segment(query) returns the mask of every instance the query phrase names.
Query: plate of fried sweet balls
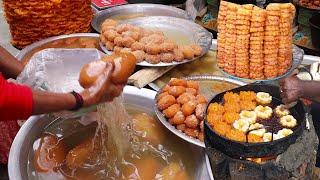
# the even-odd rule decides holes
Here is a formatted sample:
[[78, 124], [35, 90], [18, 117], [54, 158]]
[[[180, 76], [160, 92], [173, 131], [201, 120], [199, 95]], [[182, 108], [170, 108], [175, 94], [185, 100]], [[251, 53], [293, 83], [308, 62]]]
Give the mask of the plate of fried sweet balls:
[[178, 136], [194, 144], [204, 147], [204, 142], [203, 144], [204, 136], [204, 115], [207, 105], [208, 100], [200, 91], [199, 81], [173, 78], [172, 78], [167, 85], [164, 86], [158, 93], [156, 97], [156, 102], [155, 111], [161, 122], [170, 130]]
[[132, 53], [136, 58], [138, 62], [137, 65], [146, 66], [168, 66], [180, 64], [195, 60], [207, 53], [212, 43], [212, 35], [207, 30], [191, 21], [178, 18], [157, 16], [158, 17], [148, 17], [136, 18], [131, 20], [119, 22], [111, 19], [106, 19], [101, 26], [100, 45], [104, 52], [108, 54], [112, 52], [116, 52]]
[[221, 102], [213, 102], [208, 105], [206, 120], [215, 133], [227, 139], [239, 142], [256, 143], [271, 142], [291, 135], [298, 124], [298, 122], [285, 105], [281, 104], [273, 104], [273, 98], [269, 93], [265, 92], [244, 91], [234, 92], [229, 91], [224, 94]]

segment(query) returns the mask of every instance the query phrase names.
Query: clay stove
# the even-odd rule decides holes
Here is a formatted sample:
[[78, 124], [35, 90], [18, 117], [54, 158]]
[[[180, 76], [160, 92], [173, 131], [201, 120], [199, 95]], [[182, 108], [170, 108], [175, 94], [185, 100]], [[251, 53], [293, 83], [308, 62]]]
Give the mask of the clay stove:
[[275, 157], [268, 157], [260, 159], [254, 159], [260, 163], [257, 163], [243, 159], [231, 158], [222, 153], [215, 149], [211, 148], [206, 148], [206, 151], [209, 157], [212, 169], [213, 175], [216, 180], [271, 180], [304, 179], [312, 179], [313, 171], [316, 160], [316, 152], [318, 145], [318, 138], [315, 132], [312, 122], [311, 117], [309, 117], [310, 126], [310, 130], [304, 129], [302, 135], [298, 138], [294, 144], [290, 145], [288, 149], [283, 153]]

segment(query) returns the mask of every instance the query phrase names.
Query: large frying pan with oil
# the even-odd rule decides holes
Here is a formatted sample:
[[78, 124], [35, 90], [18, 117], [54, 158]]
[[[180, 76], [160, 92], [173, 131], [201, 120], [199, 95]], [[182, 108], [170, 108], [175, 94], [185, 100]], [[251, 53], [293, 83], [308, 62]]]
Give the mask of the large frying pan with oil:
[[[222, 152], [231, 157], [236, 158], [259, 157], [273, 156], [278, 155], [286, 151], [288, 147], [292, 144], [296, 142], [297, 138], [300, 137], [303, 131], [306, 126], [305, 111], [303, 103], [299, 100], [295, 106], [290, 108], [290, 113], [297, 119], [298, 125], [293, 129], [293, 133], [286, 137], [276, 140], [270, 142], [256, 143], [239, 142], [228, 139], [216, 133], [212, 127], [208, 123], [206, 118], [205, 123], [205, 143], [206, 147], [214, 148]], [[282, 104], [280, 96], [280, 88], [274, 85], [260, 84], [255, 83], [240, 87], [229, 91], [235, 92], [246, 91], [262, 92], [266, 92], [273, 96], [272, 105], [275, 106]], [[225, 91], [215, 96], [209, 103], [222, 102]]]

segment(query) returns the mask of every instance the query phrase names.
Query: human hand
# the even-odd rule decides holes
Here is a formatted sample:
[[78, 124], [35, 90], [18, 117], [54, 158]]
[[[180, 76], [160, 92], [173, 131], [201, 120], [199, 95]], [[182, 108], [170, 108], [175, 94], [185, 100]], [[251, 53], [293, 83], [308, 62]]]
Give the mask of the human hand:
[[111, 80], [111, 76], [114, 68], [112, 64], [110, 63], [106, 63], [106, 65], [102, 72], [97, 78], [94, 84], [80, 93], [84, 101], [84, 106], [88, 106], [96, 104], [102, 102], [111, 101], [116, 97], [118, 97], [121, 93], [125, 84], [114, 84]]
[[281, 94], [281, 96], [283, 103], [288, 104], [293, 102], [296, 101], [303, 96], [303, 90], [302, 81], [295, 76], [290, 76], [292, 77], [285, 78], [279, 81], [279, 84], [282, 91]]

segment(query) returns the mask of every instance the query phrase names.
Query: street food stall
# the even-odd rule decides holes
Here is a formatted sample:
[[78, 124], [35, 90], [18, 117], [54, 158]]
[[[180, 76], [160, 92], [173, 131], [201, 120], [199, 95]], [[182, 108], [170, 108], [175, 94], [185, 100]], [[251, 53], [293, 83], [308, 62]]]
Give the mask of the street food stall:
[[[1, 42], [23, 64], [24, 69], [14, 81], [31, 87], [38, 90], [54, 92], [79, 92], [95, 83], [102, 72], [100, 67], [113, 64], [112, 82], [126, 82], [122, 95], [112, 101], [74, 111], [66, 111], [33, 116], [26, 120], [19, 120], [21, 128], [13, 142], [10, 152], [8, 164], [8, 178], [13, 179], [113, 179], [205, 179], [288, 179], [292, 178], [305, 179], [316, 177], [316, 152], [319, 144], [310, 112], [309, 101], [302, 99], [286, 105], [282, 100], [279, 80], [295, 75], [304, 80], [319, 80], [319, 57], [306, 54], [302, 47], [295, 43], [293, 36], [298, 5], [315, 9], [319, 8], [319, 3], [305, 0], [293, 3], [269, 3], [261, 5], [255, 1], [244, 1], [242, 5], [224, 1], [182, 1], [179, 5], [143, 4], [128, 4], [124, 1], [109, 5], [88, 1], [23, 1], [16, 2], [3, 0], [5, 20], [10, 27], [0, 28], [5, 37]], [[310, 24], [317, 29], [316, 20], [311, 19]]]

